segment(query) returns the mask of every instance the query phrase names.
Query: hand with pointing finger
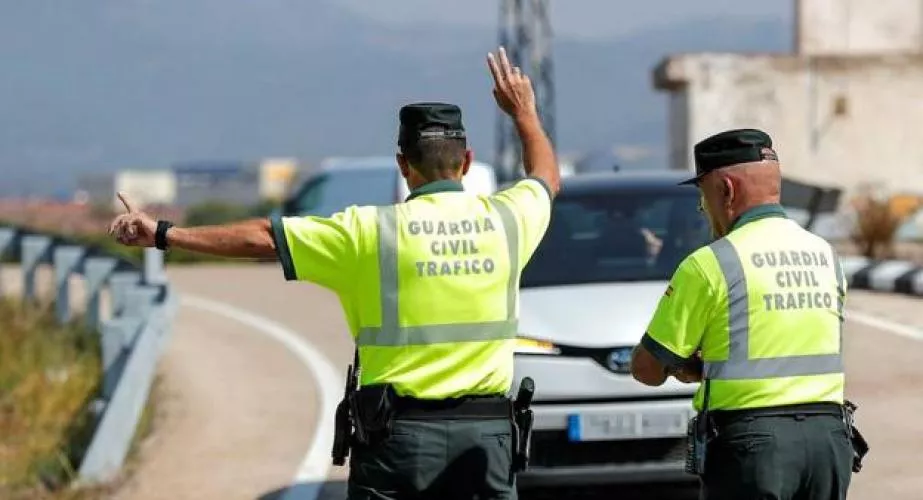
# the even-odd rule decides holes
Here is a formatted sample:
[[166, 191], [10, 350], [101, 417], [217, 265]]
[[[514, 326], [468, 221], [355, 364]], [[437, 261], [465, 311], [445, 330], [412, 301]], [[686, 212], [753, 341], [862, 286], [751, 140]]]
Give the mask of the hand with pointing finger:
[[154, 247], [154, 240], [157, 223], [153, 218], [135, 208], [126, 195], [120, 192], [117, 196], [125, 207], [127, 213], [117, 216], [109, 226], [108, 233], [114, 236], [119, 243], [129, 246]]
[[494, 96], [499, 107], [510, 116], [515, 119], [537, 117], [534, 91], [529, 77], [522, 72], [521, 68], [512, 66], [503, 47], [500, 47], [497, 56], [492, 53], [488, 53], [488, 65], [495, 84], [493, 91]]

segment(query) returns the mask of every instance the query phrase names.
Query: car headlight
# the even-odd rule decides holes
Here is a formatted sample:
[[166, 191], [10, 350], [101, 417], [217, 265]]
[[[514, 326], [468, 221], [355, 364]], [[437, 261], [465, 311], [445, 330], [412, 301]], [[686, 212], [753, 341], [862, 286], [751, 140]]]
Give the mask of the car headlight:
[[533, 339], [526, 337], [517, 337], [516, 342], [515, 353], [520, 354], [536, 354], [555, 355], [560, 353], [560, 349], [552, 343], [548, 341]]
[[597, 359], [603, 366], [613, 373], [622, 374], [631, 374], [631, 360], [634, 347], [618, 347], [613, 349], [603, 356]]

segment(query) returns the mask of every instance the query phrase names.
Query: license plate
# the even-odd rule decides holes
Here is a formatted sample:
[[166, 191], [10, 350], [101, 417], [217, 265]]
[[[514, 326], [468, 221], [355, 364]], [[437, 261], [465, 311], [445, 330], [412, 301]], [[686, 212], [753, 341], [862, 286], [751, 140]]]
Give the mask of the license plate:
[[593, 441], [667, 437], [678, 437], [685, 436], [690, 413], [682, 410], [662, 410], [659, 411], [598, 413], [579, 415], [570, 415], [568, 419], [568, 436], [570, 441]]

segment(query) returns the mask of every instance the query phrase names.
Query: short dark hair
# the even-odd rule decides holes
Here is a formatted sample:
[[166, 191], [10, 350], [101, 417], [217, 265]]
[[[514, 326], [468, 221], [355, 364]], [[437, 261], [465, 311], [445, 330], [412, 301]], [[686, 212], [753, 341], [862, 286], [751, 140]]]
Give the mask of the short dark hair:
[[406, 143], [401, 146], [401, 151], [408, 161], [412, 168], [416, 169], [425, 178], [429, 180], [435, 180], [442, 177], [448, 173], [454, 173], [460, 169], [465, 159], [467, 148], [466, 138], [436, 136], [434, 137], [424, 137], [415, 141]]

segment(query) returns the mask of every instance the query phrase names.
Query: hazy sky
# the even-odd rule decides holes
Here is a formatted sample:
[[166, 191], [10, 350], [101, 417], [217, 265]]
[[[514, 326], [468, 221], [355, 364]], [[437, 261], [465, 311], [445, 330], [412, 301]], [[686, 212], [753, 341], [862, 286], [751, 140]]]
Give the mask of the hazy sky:
[[[773, 17], [790, 19], [795, 0], [550, 0], [554, 31], [566, 37], [592, 38], [620, 36], [637, 30], [694, 18], [733, 14], [745, 17]], [[480, 26], [491, 29], [495, 28], [500, 5], [499, 0], [338, 0], [339, 4], [371, 18], [389, 23], [447, 22], [453, 24]]]
[[[0, 82], [0, 193], [17, 191], [16, 183], [30, 182], [47, 190], [71, 181], [69, 175], [115, 165], [164, 166], [176, 161], [289, 155], [314, 160], [327, 155], [393, 150], [393, 106], [413, 95], [453, 95], [465, 104], [469, 118], [481, 131], [477, 144], [486, 152], [491, 148], [495, 113], [491, 100], [475, 93], [488, 90], [482, 61], [457, 63], [432, 56], [486, 50], [494, 43], [500, 0], [81, 0], [9, 0], [0, 15], [0, 59], [9, 62]], [[666, 53], [685, 50], [733, 50], [739, 46], [779, 50], [790, 44], [756, 26], [789, 26], [794, 0], [550, 0], [551, 21], [557, 40], [559, 130], [583, 130], [579, 135], [560, 133], [561, 147], [575, 152], [618, 145], [660, 148], [666, 126], [665, 98], [650, 88], [650, 67]], [[362, 140], [329, 141], [324, 135], [356, 130], [342, 112], [360, 100], [370, 117], [361, 133]], [[358, 48], [366, 57], [357, 65], [338, 54], [312, 50], [313, 45]], [[372, 93], [362, 88], [364, 78], [385, 78]], [[581, 108], [587, 96], [600, 104], [592, 111]], [[591, 39], [597, 43], [567, 43], [576, 39]], [[632, 97], [625, 103], [619, 93]]]

